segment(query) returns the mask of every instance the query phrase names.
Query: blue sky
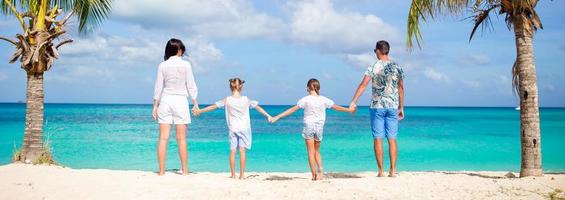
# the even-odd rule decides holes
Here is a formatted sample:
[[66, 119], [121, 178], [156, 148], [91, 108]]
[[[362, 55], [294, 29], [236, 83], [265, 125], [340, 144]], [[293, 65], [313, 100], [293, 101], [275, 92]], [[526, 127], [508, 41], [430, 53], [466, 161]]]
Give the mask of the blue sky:
[[[77, 36], [75, 22], [69, 29], [76, 42], [62, 49], [62, 57], [46, 75], [46, 102], [111, 103], [151, 103], [154, 80], [157, 66], [162, 60], [164, 46], [169, 37], [181, 38], [188, 47], [188, 57], [194, 64], [200, 103], [213, 102], [229, 94], [227, 79], [238, 76], [246, 80], [245, 94], [265, 104], [292, 104], [305, 94], [305, 82], [312, 77], [318, 78], [322, 85], [322, 94], [341, 104], [348, 104], [367, 66], [376, 59], [371, 53], [377, 40], [389, 40], [392, 45], [391, 56], [405, 68], [406, 105], [411, 106], [517, 106], [517, 98], [513, 95], [511, 85], [511, 69], [515, 56], [513, 33], [506, 28], [502, 17], [493, 17], [493, 29], [480, 34], [469, 44], [468, 37], [472, 26], [465, 13], [456, 17], [444, 17], [423, 25], [424, 44], [421, 50], [406, 51], [405, 44], [408, 1], [360, 0], [263, 1], [239, 0], [232, 1], [224, 0], [199, 1], [193, 0], [170, 0], [167, 4], [154, 0], [115, 0], [113, 14], [97, 31], [85, 36]], [[565, 106], [564, 75], [560, 58], [565, 57], [565, 46], [564, 1], [541, 1], [537, 8], [545, 28], [536, 33], [534, 42], [541, 106]], [[25, 74], [17, 64], [8, 64], [7, 60], [14, 50], [6, 42], [0, 45], [0, 85], [0, 102], [13, 102], [25, 99]], [[13, 37], [20, 30], [12, 17], [0, 17], [0, 36]], [[369, 104], [368, 90], [359, 104]]]

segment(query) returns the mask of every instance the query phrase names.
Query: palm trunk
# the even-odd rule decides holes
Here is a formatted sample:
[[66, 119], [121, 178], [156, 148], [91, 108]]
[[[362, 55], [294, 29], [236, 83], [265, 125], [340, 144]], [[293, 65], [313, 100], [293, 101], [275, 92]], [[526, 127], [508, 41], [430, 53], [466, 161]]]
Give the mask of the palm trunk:
[[536, 70], [534, 60], [534, 52], [532, 40], [534, 31], [530, 24], [527, 23], [524, 16], [518, 15], [514, 21], [514, 28], [517, 52], [516, 67], [516, 72], [518, 76], [518, 85], [520, 101], [520, 118], [521, 158], [521, 166], [520, 177], [533, 176], [541, 176], [542, 174], [540, 124], [538, 101], [538, 90], [536, 80]]
[[22, 155], [20, 159], [26, 163], [35, 162], [42, 152], [43, 145], [42, 142], [42, 136], [44, 117], [44, 87], [43, 72], [37, 73], [28, 72], [27, 77], [27, 84], [26, 117], [23, 146], [22, 144]]

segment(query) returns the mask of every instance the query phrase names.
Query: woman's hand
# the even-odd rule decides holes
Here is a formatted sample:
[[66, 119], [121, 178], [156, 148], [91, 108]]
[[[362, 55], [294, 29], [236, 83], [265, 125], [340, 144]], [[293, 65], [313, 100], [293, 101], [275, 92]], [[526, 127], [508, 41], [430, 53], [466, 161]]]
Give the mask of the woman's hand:
[[192, 112], [194, 116], [198, 117], [201, 113], [202, 112], [198, 109], [194, 110], [196, 109], [193, 109]]
[[199, 108], [199, 105], [198, 104], [194, 104], [192, 111], [192, 112], [195, 116], [199, 116], [201, 112]]
[[157, 121], [158, 113], [158, 107], [156, 106], [154, 106], [152, 112], [152, 116], [155, 121]]

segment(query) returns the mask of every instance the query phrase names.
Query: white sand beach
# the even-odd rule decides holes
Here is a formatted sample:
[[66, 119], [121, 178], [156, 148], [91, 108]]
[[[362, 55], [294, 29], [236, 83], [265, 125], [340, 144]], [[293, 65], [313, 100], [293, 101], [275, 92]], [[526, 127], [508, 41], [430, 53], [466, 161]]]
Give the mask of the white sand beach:
[[83, 200], [88, 199], [549, 199], [553, 197], [565, 198], [565, 174], [547, 174], [542, 177], [530, 178], [505, 178], [506, 172], [401, 172], [397, 178], [377, 178], [376, 173], [370, 172], [328, 175], [325, 180], [313, 182], [307, 173], [259, 173], [249, 172], [247, 181], [230, 179], [226, 173], [217, 173], [197, 172], [184, 177], [171, 171], [161, 178], [152, 172], [107, 170], [101, 169], [73, 169], [56, 166], [38, 166], [18, 164], [0, 165], [0, 199], [79, 199]]

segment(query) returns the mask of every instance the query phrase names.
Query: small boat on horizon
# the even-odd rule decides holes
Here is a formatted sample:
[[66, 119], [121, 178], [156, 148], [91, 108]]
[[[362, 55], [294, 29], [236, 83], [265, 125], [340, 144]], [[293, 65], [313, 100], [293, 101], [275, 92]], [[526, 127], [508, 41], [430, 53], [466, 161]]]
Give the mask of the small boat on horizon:
[[520, 107], [518, 106], [519, 107], [515, 107], [515, 110], [520, 111]]

